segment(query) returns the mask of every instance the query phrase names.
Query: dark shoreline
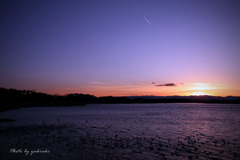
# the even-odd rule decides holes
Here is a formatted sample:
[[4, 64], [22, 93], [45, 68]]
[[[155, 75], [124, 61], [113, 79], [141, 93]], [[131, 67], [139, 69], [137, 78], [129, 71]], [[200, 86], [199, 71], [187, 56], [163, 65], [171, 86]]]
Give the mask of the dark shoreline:
[[20, 90], [12, 89], [0, 88], [0, 99], [1, 97], [0, 105], [0, 112], [21, 108], [28, 107], [61, 106], [82, 106], [88, 104], [124, 104], [153, 103], [198, 103], [221, 104], [240, 104], [240, 97], [228, 96], [229, 97], [211, 96], [204, 95], [200, 96], [135, 96], [115, 97], [111, 96], [101, 97], [97, 97], [93, 95], [86, 94], [74, 93], [62, 96], [58, 95], [51, 95], [44, 93], [37, 92], [29, 90]]

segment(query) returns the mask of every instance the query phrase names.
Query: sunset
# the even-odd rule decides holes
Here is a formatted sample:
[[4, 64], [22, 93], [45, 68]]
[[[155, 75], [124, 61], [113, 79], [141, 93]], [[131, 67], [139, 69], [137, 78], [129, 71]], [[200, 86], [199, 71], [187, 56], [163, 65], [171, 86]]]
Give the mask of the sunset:
[[[202, 89], [190, 89], [190, 87], [200, 88], [196, 84], [209, 84], [206, 94], [221, 96], [240, 96], [240, 78], [239, 65], [240, 57], [239, 50], [240, 34], [239, 30], [240, 26], [240, 10], [238, 1], [161, 1], [123, 1], [119, 2], [107, 1], [98, 2], [80, 1], [53, 1], [6, 1], [1, 3], [1, 25], [1, 73], [0, 86], [6, 88], [27, 89], [52, 94], [85, 93], [102, 96], [154, 95], [158, 96], [181, 95], [191, 95], [190, 91], [197, 92]], [[150, 84], [153, 82], [157, 84], [173, 83], [177, 86], [159, 87]]]
[[15, 159], [24, 160], [35, 159], [54, 160], [138, 160], [207, 159], [217, 160], [240, 159], [240, 26], [240, 0], [1, 0], [0, 5], [0, 134], [0, 159], [9, 160]]

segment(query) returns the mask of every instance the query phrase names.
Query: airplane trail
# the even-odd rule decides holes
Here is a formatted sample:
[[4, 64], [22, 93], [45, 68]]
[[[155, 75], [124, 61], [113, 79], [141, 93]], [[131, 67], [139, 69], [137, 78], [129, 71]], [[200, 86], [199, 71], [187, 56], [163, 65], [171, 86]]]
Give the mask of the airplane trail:
[[148, 24], [152, 24], [151, 23], [144, 15], [143, 19], [144, 18]]

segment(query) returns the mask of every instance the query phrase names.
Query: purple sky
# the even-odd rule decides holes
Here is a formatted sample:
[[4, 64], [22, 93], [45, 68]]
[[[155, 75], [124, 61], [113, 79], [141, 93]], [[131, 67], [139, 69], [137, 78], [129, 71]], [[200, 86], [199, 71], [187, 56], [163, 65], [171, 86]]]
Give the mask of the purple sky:
[[[61, 94], [72, 92], [80, 92], [98, 95], [132, 95], [144, 94], [143, 92], [149, 86], [153, 86], [152, 82], [158, 84], [179, 83], [188, 84], [199, 83], [215, 85], [223, 85], [228, 89], [229, 95], [240, 95], [240, 1], [236, 0], [177, 0], [173, 1], [169, 0], [164, 1], [158, 0], [154, 1], [150, 0], [143, 1], [135, 0], [119, 1], [113, 0], [109, 1], [91, 0], [82, 1], [58, 0], [1, 0], [0, 5], [0, 79], [0, 87], [23, 89], [33, 89], [44, 92]], [[159, 95], [171, 94], [180, 94], [185, 91], [174, 86], [178, 92], [167, 91], [168, 86], [163, 91], [154, 85], [159, 91]], [[152, 93], [150, 88], [145, 94], [158, 94], [157, 90]]]

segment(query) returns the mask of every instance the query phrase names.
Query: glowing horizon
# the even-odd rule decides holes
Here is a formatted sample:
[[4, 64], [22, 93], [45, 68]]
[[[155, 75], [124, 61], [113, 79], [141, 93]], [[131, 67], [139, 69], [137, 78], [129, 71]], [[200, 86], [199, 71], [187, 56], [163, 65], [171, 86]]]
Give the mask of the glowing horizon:
[[220, 96], [224, 97], [229, 96], [239, 96], [239, 90], [236, 90], [236, 92], [231, 92], [231, 87], [227, 87], [227, 86], [222, 84], [218, 84], [196, 83], [189, 83], [183, 84], [179, 83], [174, 86], [168, 87], [170, 86], [162, 86], [160, 87], [148, 82], [142, 83], [136, 83], [130, 84], [132, 83], [121, 84], [115, 85], [117, 84], [111, 84], [96, 82], [89, 82], [90, 86], [84, 85], [84, 87], [80, 86], [79, 87], [75, 86], [63, 88], [59, 87], [58, 88], [57, 90], [53, 89], [52, 90], [44, 89], [37, 90], [35, 91], [40, 91], [46, 93], [54, 95], [54, 94], [63, 95], [69, 94], [72, 93], [77, 93], [90, 94], [98, 97], [107, 96], [176, 96], [189, 96], [193, 95], [197, 96], [201, 95]]

